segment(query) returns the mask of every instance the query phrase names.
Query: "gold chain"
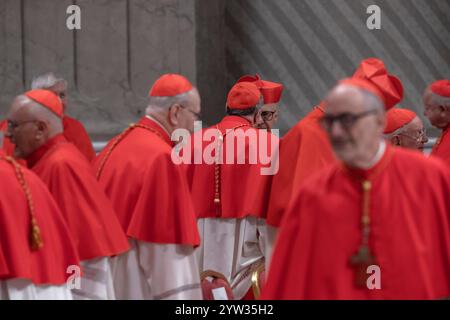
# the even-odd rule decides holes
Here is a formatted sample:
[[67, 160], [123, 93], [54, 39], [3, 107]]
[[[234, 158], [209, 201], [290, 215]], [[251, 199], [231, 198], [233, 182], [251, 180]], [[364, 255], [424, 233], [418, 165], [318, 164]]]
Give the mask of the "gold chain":
[[0, 159], [3, 159], [13, 166], [17, 178], [26, 197], [27, 202], [31, 220], [30, 243], [32, 251], [36, 251], [43, 247], [43, 242], [40, 230], [34, 213], [35, 211], [34, 204], [31, 192], [29, 187], [24, 177], [23, 171], [21, 165], [16, 162], [12, 157], [8, 156]]
[[162, 135], [157, 131], [156, 130], [145, 125], [139, 124], [133, 123], [135, 124], [132, 124], [120, 134], [117, 138], [111, 145], [105, 155], [102, 159], [96, 173], [96, 176], [97, 180], [99, 179], [107, 160], [108, 160], [112, 152], [115, 148], [123, 139], [129, 132], [135, 128], [142, 128], [154, 133], [162, 139], [163, 139]]

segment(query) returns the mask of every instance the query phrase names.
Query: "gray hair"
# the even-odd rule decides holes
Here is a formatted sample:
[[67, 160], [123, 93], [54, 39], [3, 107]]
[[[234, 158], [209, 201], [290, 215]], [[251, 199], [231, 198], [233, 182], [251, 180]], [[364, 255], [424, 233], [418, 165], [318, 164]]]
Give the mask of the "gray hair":
[[379, 97], [368, 91], [363, 89], [360, 89], [362, 94], [363, 94], [366, 105], [367, 110], [375, 110], [379, 111], [383, 113], [385, 112], [385, 108], [383, 103], [380, 99]]
[[31, 85], [31, 89], [46, 89], [50, 88], [59, 83], [62, 82], [66, 85], [67, 85], [67, 81], [63, 78], [57, 75], [52, 72], [50, 72], [38, 76], [33, 78]]
[[149, 101], [146, 110], [146, 114], [148, 114], [152, 111], [157, 111], [168, 110], [172, 105], [177, 104], [184, 106], [190, 103], [191, 98], [193, 92], [198, 92], [196, 88], [194, 88], [189, 91], [172, 97], [149, 97]]

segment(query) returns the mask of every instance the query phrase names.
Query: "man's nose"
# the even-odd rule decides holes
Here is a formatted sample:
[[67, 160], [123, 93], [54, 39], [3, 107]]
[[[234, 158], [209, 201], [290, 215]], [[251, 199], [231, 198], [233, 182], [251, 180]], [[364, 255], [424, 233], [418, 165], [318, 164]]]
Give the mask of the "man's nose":
[[263, 119], [260, 113], [261, 112], [258, 112], [255, 117], [255, 123], [256, 125], [260, 125], [264, 123]]
[[330, 131], [330, 135], [333, 136], [341, 136], [345, 133], [343, 128], [340, 122], [339, 121], [335, 121], [331, 124]]

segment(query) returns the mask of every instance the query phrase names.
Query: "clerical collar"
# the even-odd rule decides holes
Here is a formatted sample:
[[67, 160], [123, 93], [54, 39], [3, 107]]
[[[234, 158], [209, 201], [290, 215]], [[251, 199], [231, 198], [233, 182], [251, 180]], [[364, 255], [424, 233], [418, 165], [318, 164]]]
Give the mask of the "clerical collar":
[[170, 138], [171, 136], [171, 135], [167, 129], [156, 119], [150, 115], [146, 115], [145, 117], [153, 121], [154, 122], [164, 130], [164, 133], [165, 131]]
[[368, 165], [361, 167], [360, 169], [368, 170], [372, 168], [376, 165], [377, 165], [383, 156], [386, 149], [386, 142], [383, 140], [381, 140], [377, 151], [375, 155]]
[[51, 138], [44, 144], [31, 153], [26, 159], [27, 164], [29, 168], [31, 168], [35, 166], [41, 159], [44, 155], [48, 153], [51, 149], [58, 144], [62, 143], [67, 142], [66, 138], [61, 134], [59, 134]]

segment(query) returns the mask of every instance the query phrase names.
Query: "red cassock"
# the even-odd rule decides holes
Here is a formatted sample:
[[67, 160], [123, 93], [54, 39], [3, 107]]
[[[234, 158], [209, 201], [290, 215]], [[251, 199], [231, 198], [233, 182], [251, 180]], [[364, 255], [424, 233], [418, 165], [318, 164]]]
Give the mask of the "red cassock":
[[87, 132], [83, 125], [77, 120], [66, 115], [64, 115], [63, 121], [64, 133], [64, 137], [70, 142], [74, 144], [83, 155], [87, 158], [89, 162], [93, 161], [96, 155], [92, 145], [91, 141]]
[[[40, 230], [43, 245], [40, 249], [33, 251], [30, 245], [30, 237], [31, 221], [30, 212], [25, 193], [16, 176], [14, 167], [4, 159], [0, 159], [0, 279], [25, 278], [36, 284], [51, 284], [55, 285], [64, 284], [70, 274], [66, 273], [68, 266], [73, 265], [79, 265], [79, 260], [73, 243], [69, 235], [68, 228], [60, 211], [46, 187], [38, 177], [26, 168], [21, 168], [26, 184], [29, 188], [34, 207], [34, 215]], [[5, 155], [0, 149], [0, 158]]]
[[[14, 155], [14, 151], [15, 145], [11, 143], [10, 139], [5, 137], [4, 136], [3, 145], [3, 150], [5, 151], [6, 155], [12, 156]], [[0, 130], [4, 135], [7, 131], [7, 121], [5, 120], [1, 122], [0, 123]]]
[[101, 188], [95, 177], [93, 170], [88, 162], [72, 143], [67, 142], [64, 136], [60, 134], [54, 137], [31, 154], [27, 159], [28, 166], [42, 179], [49, 189], [60, 208], [68, 225], [82, 261], [95, 258], [117, 255], [128, 250], [128, 242], [117, 220], [111, 203]]
[[299, 187], [305, 179], [326, 166], [336, 161], [331, 146], [325, 133], [320, 126], [318, 121], [323, 115], [323, 103], [313, 109], [310, 113], [295, 126], [281, 139], [280, 146], [280, 162], [278, 174], [273, 177], [269, 206], [267, 214], [267, 223], [272, 226], [279, 227], [284, 213], [293, 195], [297, 193]]
[[450, 165], [450, 124], [443, 132], [436, 145], [433, 149], [431, 153], [432, 156], [435, 156], [440, 158], [449, 165]]
[[[359, 170], [346, 168], [339, 163], [334, 164], [307, 180], [291, 203], [282, 224], [267, 283], [262, 295], [262, 299], [433, 299], [449, 297], [450, 290], [450, 172], [442, 162], [434, 159], [427, 159], [417, 152], [387, 146], [386, 151], [379, 163], [369, 170]], [[350, 257], [356, 253], [362, 238], [361, 231], [362, 193], [361, 182], [367, 178], [372, 184], [369, 206], [370, 226], [369, 246], [381, 271], [381, 289], [357, 288], [354, 281], [355, 271], [349, 263]]]
[[[192, 136], [191, 145], [191, 157], [194, 164], [194, 153], [203, 154], [207, 148], [216, 143], [215, 138], [211, 141], [196, 142], [202, 140], [206, 129], [219, 129], [223, 136], [223, 164], [218, 165], [204, 163], [189, 165], [187, 169], [188, 175], [188, 182], [190, 186], [197, 218], [228, 218], [237, 219], [252, 216], [259, 218], [265, 218], [272, 175], [261, 175], [261, 168], [268, 169], [268, 165], [262, 165], [258, 157], [256, 163], [251, 164], [249, 156], [252, 149], [257, 155], [261, 139], [267, 139], [266, 155], [270, 155], [271, 144], [278, 143], [278, 138], [270, 134], [261, 137], [262, 130], [254, 129], [247, 119], [237, 116], [225, 116], [218, 125], [199, 131]], [[226, 164], [227, 139], [225, 133], [229, 130], [241, 130], [246, 134], [253, 130], [256, 139], [253, 144], [246, 139], [244, 148], [239, 151], [245, 151], [245, 164], [238, 164], [236, 159], [239, 137], [234, 136], [234, 164]], [[215, 202], [215, 198], [220, 198], [220, 203]], [[218, 178], [215, 174], [219, 168]], [[217, 155], [212, 150], [211, 155]], [[218, 182], [218, 189], [215, 188]]]
[[94, 162], [98, 178], [112, 202], [121, 224], [127, 235], [132, 238], [151, 243], [196, 245], [200, 243], [195, 217], [183, 169], [181, 166], [175, 166], [171, 158], [171, 152], [173, 144], [168, 135], [159, 125], [147, 117], [143, 117], [138, 123], [110, 141]]

